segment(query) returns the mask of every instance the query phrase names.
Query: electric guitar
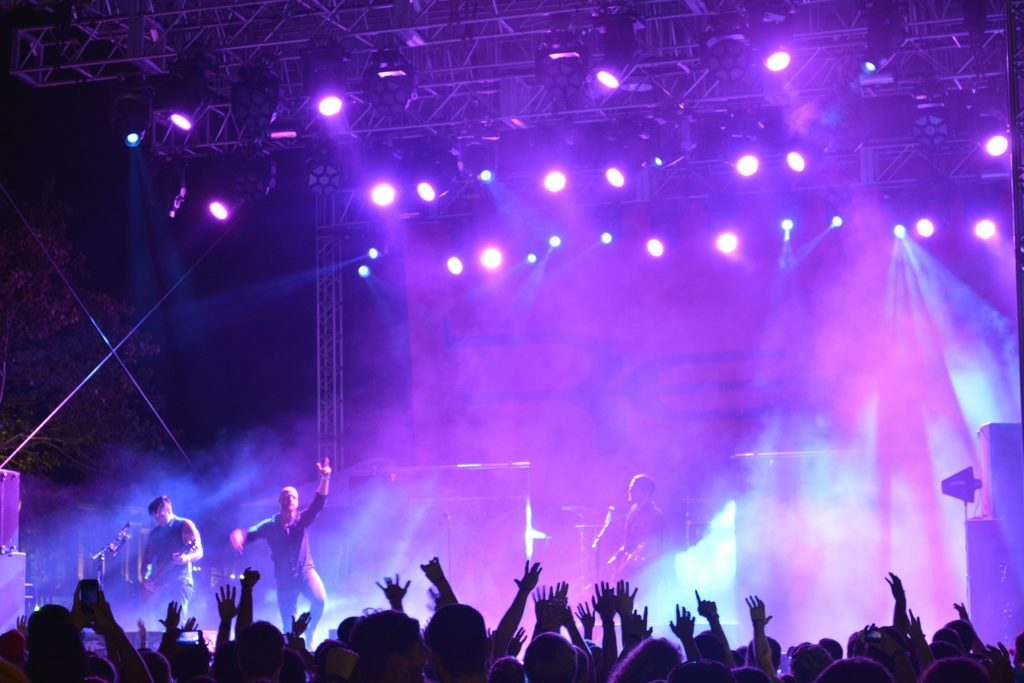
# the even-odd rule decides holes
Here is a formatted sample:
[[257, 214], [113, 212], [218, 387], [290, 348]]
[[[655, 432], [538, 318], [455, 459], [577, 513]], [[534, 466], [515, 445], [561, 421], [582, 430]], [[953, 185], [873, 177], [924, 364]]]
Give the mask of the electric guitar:
[[[143, 585], [147, 592], [154, 594], [158, 593], [168, 586], [171, 582], [172, 577], [183, 565], [170, 563], [155, 570], [149, 578], [143, 580]], [[183, 555], [191, 553], [197, 549], [198, 545], [195, 539], [191, 539], [186, 545], [184, 550], [177, 554]], [[194, 564], [192, 566], [192, 572], [200, 571], [199, 567]]]

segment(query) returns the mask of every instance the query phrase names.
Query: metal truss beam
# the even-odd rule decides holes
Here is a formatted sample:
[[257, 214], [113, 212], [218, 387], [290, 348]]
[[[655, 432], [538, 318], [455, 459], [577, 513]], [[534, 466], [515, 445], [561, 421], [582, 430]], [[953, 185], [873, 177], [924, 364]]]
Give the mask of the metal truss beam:
[[1024, 326], [1024, 0], [1007, 0], [1006, 17], [1008, 77], [1009, 109], [1011, 129], [1011, 180], [1017, 295], [1018, 352], [1021, 390], [1024, 398]]
[[[75, 22], [18, 29], [13, 39], [12, 74], [39, 88], [99, 81], [137, 81], [167, 72], [175, 60], [197, 52], [213, 55], [220, 69], [213, 85], [218, 97], [205, 119], [187, 135], [173, 128], [158, 111], [151, 136], [155, 153], [171, 157], [223, 153], [254, 143], [269, 149], [306, 144], [315, 133], [365, 138], [460, 134], [483, 123], [499, 127], [531, 126], [554, 118], [566, 122], [606, 121], [682, 105], [691, 111], [799, 103], [835, 96], [856, 82], [867, 30], [858, 0], [803, 0], [793, 21], [795, 64], [790, 74], [741, 85], [717, 82], [701, 64], [699, 43], [712, 15], [736, 4], [724, 1], [681, 5], [674, 0], [631, 0], [630, 6], [644, 21], [640, 57], [628, 77], [629, 87], [608, 95], [589, 90], [569, 103], [555, 103], [537, 82], [534, 72], [535, 49], [540, 38], [555, 25], [573, 28], [592, 44], [597, 41], [593, 20], [597, 5], [567, 0], [499, 0], [479, 4], [466, 0], [351, 4], [337, 0], [166, 1], [136, 0], [126, 12], [125, 3], [101, 2], [80, 4]], [[910, 0], [906, 39], [883, 70], [872, 79], [860, 80], [859, 93], [866, 97], [906, 94], [937, 96], [944, 92], [1004, 85], [1001, 0], [987, 0], [988, 18], [984, 33], [972, 35], [963, 21], [958, 4], [944, 0]], [[247, 138], [232, 121], [228, 89], [242, 66], [269, 63], [282, 82], [281, 116], [298, 125], [300, 139], [284, 142]], [[311, 37], [338, 40], [349, 52], [347, 125], [324, 132], [306, 99], [300, 61]], [[386, 118], [373, 108], [362, 91], [360, 76], [376, 50], [402, 44], [418, 76], [416, 96], [401, 119]]]

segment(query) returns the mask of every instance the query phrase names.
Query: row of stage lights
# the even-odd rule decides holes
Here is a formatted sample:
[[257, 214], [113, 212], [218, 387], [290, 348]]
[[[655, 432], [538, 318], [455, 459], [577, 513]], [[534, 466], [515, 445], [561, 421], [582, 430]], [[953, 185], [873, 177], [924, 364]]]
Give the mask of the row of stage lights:
[[[504, 252], [495, 245], [483, 247], [477, 257], [478, 264], [486, 271], [493, 272], [500, 270], [507, 261]], [[740, 247], [740, 237], [735, 231], [727, 230], [717, 234], [713, 240], [714, 248], [723, 255], [730, 256], [736, 254]], [[974, 224], [973, 234], [980, 240], [987, 241], [996, 237], [998, 229], [993, 219], [983, 218]], [[662, 258], [667, 252], [666, 242], [658, 237], [649, 237], [644, 244], [645, 251], [652, 258]], [[923, 239], [931, 238], [936, 232], [936, 225], [930, 218], [924, 217], [914, 222], [914, 234]], [[451, 255], [446, 262], [447, 271], [454, 276], [462, 275], [467, 270], [467, 262], [461, 256]], [[789, 242], [796, 223], [787, 217], [780, 222], [784, 242]], [[910, 230], [903, 224], [896, 224], [893, 229], [894, 237], [902, 241], [910, 236]], [[560, 236], [552, 235], [548, 240], [548, 255], [565, 244]], [[616, 240], [611, 232], [605, 231], [599, 235], [599, 243], [605, 246], [610, 245]], [[369, 264], [363, 263], [356, 269], [360, 277], [369, 278], [373, 272]], [[524, 259], [526, 265], [536, 265], [542, 257], [536, 252], [529, 252]], [[838, 229], [844, 225], [844, 219], [836, 214], [830, 220], [829, 229]], [[370, 260], [377, 260], [381, 255], [378, 249], [372, 248], [366, 253]]]

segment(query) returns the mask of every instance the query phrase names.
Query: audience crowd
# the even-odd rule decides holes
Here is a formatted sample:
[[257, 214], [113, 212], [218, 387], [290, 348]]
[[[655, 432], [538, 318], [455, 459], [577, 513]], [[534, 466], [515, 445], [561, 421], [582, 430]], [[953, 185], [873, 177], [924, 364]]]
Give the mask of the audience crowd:
[[[144, 625], [139, 621], [140, 646], [136, 648], [114, 617], [102, 592], [88, 604], [77, 589], [71, 608], [46, 604], [0, 637], [0, 682], [65, 683], [257, 683], [341, 683], [650, 683], [1003, 683], [1024, 682], [1024, 633], [1017, 641], [1014, 656], [1003, 644], [985, 645], [979, 638], [963, 605], [954, 605], [958, 617], [936, 631], [929, 642], [919, 618], [909, 611], [903, 584], [893, 573], [887, 579], [895, 603], [892, 625], [870, 625], [847, 636], [845, 645], [831, 638], [798, 644], [785, 651], [769, 634], [771, 618], [759, 596], [746, 598], [753, 638], [738, 648], [728, 642], [714, 602], [696, 595], [696, 614], [708, 621], [709, 629], [696, 633], [696, 616], [680, 605], [670, 627], [678, 642], [653, 637], [645, 609], [636, 604], [638, 590], [626, 582], [598, 585], [591, 601], [571, 608], [567, 583], [539, 588], [541, 566], [527, 563], [509, 608], [491, 631], [478, 610], [459, 602], [436, 557], [421, 567], [431, 584], [436, 607], [426, 627], [403, 612], [403, 601], [410, 584], [387, 578], [380, 586], [391, 608], [343, 619], [334, 638], [324, 641], [311, 652], [302, 638], [310, 622], [308, 613], [293, 619], [288, 634], [266, 621], [253, 621], [253, 593], [261, 577], [248, 569], [237, 586], [223, 586], [216, 595], [220, 621], [215, 643], [206, 643], [192, 618], [182, 622], [180, 606], [169, 603], [159, 643], [147, 643]], [[105, 641], [105, 658], [88, 651], [83, 642], [83, 629], [90, 629]], [[536, 620], [531, 636], [520, 626], [532, 596]], [[600, 641], [593, 640], [597, 622], [602, 626]]]

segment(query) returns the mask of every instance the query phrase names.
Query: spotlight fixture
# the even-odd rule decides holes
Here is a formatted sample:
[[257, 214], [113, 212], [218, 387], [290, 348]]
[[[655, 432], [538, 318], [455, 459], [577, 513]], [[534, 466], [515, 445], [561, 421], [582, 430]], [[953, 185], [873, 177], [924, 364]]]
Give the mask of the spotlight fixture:
[[622, 188], [625, 184], [625, 177], [622, 171], [615, 167], [609, 167], [605, 172], [605, 177], [610, 186], [617, 188]]
[[416, 188], [418, 196], [425, 202], [433, 202], [438, 196], [437, 191], [431, 183], [425, 181], [417, 184]]
[[736, 170], [741, 176], [748, 177], [755, 175], [759, 169], [759, 160], [755, 155], [748, 154], [739, 158], [736, 163]]
[[556, 235], [552, 235], [548, 241], [549, 245], [552, 249], [560, 247], [562, 244], [562, 240], [560, 236]]
[[272, 157], [265, 153], [258, 152], [239, 159], [235, 173], [235, 183], [238, 197], [244, 201], [255, 201], [265, 198], [276, 185], [276, 163]]
[[540, 83], [549, 93], [557, 105], [564, 108], [581, 90], [587, 70], [587, 55], [584, 45], [571, 32], [557, 31], [549, 33], [538, 47], [535, 60], [537, 75]]
[[325, 151], [321, 151], [311, 157], [306, 161], [307, 187], [313, 195], [326, 195], [341, 191], [345, 178], [342, 171], [342, 166], [333, 155]]
[[789, 52], [781, 49], [773, 52], [765, 59], [765, 65], [768, 70], [772, 72], [780, 72], [788, 68], [791, 63], [791, 56]]
[[357, 269], [358, 276], [364, 279], [369, 278], [372, 272], [368, 265], [362, 264]]
[[906, 21], [901, 4], [892, 0], [863, 0], [862, 10], [866, 19], [867, 32], [864, 59], [862, 67], [865, 73], [874, 73], [886, 65], [903, 42], [906, 36]]
[[150, 123], [152, 96], [147, 92], [142, 90], [122, 93], [114, 102], [113, 113], [113, 125], [116, 135], [127, 147], [138, 147], [144, 139]]
[[806, 168], [806, 160], [802, 154], [796, 151], [790, 151], [786, 157], [786, 163], [791, 170], [798, 173], [802, 173]]
[[451, 256], [447, 261], [447, 268], [450, 273], [454, 275], [460, 275], [464, 269], [464, 265], [461, 259], [455, 256]]
[[389, 118], [398, 118], [404, 113], [413, 96], [415, 88], [415, 75], [411, 64], [405, 60], [397, 49], [377, 51], [372, 57], [363, 77], [364, 93], [375, 111]]
[[830, 228], [838, 228], [843, 226], [844, 222], [843, 218], [838, 215], [834, 215], [831, 219], [830, 224]]
[[485, 168], [478, 173], [478, 178], [481, 182], [485, 184], [490, 184], [494, 179], [494, 172], [490, 169]]
[[231, 116], [242, 132], [260, 140], [267, 135], [269, 128], [276, 118], [280, 95], [280, 82], [262, 67], [243, 67], [240, 72], [240, 79], [231, 84]]
[[178, 129], [190, 131], [209, 105], [212, 97], [209, 85], [212, 69], [207, 58], [197, 57], [172, 66], [169, 73], [158, 87], [156, 94], [156, 105]]
[[213, 199], [208, 204], [208, 209], [211, 215], [216, 219], [220, 221], [225, 221], [231, 215], [227, 204], [223, 201], [219, 199]]
[[655, 258], [659, 258], [664, 255], [665, 251], [664, 243], [659, 238], [650, 238], [646, 244], [646, 248], [649, 254]]
[[495, 270], [501, 267], [503, 256], [501, 251], [494, 247], [489, 247], [484, 249], [481, 255], [480, 260], [483, 267], [489, 270]]
[[936, 229], [933, 221], [928, 218], [920, 218], [915, 224], [915, 229], [918, 235], [923, 238], [928, 238], [934, 235]]
[[985, 144], [985, 150], [990, 156], [997, 157], [1004, 155], [1009, 150], [1009, 141], [1005, 134], [997, 134], [990, 137]]
[[370, 247], [367, 252], [367, 256], [372, 260], [375, 260], [379, 258], [381, 254], [379, 250], [375, 247]]
[[386, 182], [375, 184], [371, 189], [370, 196], [372, 202], [378, 206], [384, 207], [392, 205], [395, 201], [397, 197], [397, 193], [394, 186]]
[[599, 69], [595, 72], [595, 77], [599, 83], [609, 90], [618, 89], [636, 56], [637, 48], [636, 30], [644, 27], [632, 13], [613, 9], [609, 9], [598, 16], [595, 21], [596, 30], [600, 36], [601, 57]]
[[537, 263], [538, 259], [537, 255], [533, 252], [527, 254], [526, 258], [526, 262], [531, 265]]
[[319, 114], [326, 118], [336, 117], [342, 111], [344, 104], [344, 66], [347, 59], [347, 53], [331, 39], [317, 39], [302, 56], [302, 63], [305, 91]]
[[600, 236], [600, 242], [605, 245], [610, 245], [613, 241], [613, 237], [612, 233], [608, 231], [603, 231]]
[[922, 144], [934, 146], [944, 143], [949, 138], [949, 128], [943, 108], [935, 107], [919, 114], [915, 119], [913, 125], [913, 136], [916, 141]]
[[543, 182], [545, 189], [552, 193], [557, 193], [563, 191], [567, 185], [567, 177], [563, 172], [555, 170], [546, 174]]
[[990, 219], [982, 219], [975, 223], [974, 231], [977, 238], [984, 240], [989, 240], [996, 236], [997, 228], [995, 222]]
[[715, 245], [718, 250], [725, 254], [732, 254], [738, 249], [739, 241], [736, 234], [732, 232], [723, 232], [716, 239]]
[[906, 238], [907, 234], [907, 228], [902, 224], [898, 224], [894, 226], [893, 233], [896, 238], [901, 240]]
[[707, 69], [717, 81], [730, 83], [748, 78], [752, 59], [752, 52], [746, 35], [747, 25], [739, 13], [731, 13], [717, 16], [714, 23], [703, 36], [701, 41], [703, 60]]

